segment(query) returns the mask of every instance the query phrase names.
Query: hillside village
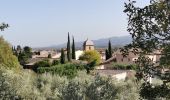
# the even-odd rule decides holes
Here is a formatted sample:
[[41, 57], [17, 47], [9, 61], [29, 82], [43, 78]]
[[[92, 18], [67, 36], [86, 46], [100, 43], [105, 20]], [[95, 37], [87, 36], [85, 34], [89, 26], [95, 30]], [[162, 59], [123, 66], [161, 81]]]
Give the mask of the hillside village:
[[[130, 66], [134, 65], [139, 56], [138, 54], [133, 53], [133, 51], [130, 51], [128, 55], [124, 56], [121, 51], [121, 49], [117, 49], [113, 51], [113, 48], [111, 46], [112, 52], [111, 56], [108, 60], [106, 53], [106, 49], [108, 48], [97, 48], [93, 42], [92, 40], [88, 39], [84, 41], [84, 42], [82, 45], [82, 49], [76, 49], [75, 52], [75, 60], [72, 61], [75, 62], [81, 62], [80, 58], [83, 54], [84, 52], [88, 51], [92, 51], [96, 50], [100, 55], [100, 58], [101, 62], [95, 68], [96, 73], [106, 76], [110, 76], [115, 77], [119, 80], [123, 79], [124, 80], [128, 77], [134, 76], [135, 74], [132, 70], [134, 69], [128, 68], [115, 68], [113, 67], [118, 65], [123, 66]], [[59, 50], [36, 50], [38, 49], [30, 51], [32, 52], [32, 53], [31, 57], [28, 60], [23, 66], [25, 69], [34, 69], [34, 65], [39, 62], [44, 60], [49, 59], [50, 62], [54, 62], [52, 61], [57, 60], [59, 61], [61, 57], [61, 51]], [[145, 56], [149, 57], [154, 64], [159, 65], [160, 60], [161, 56], [161, 50], [156, 50], [154, 51], [148, 55]], [[67, 48], [64, 49], [64, 54], [67, 55]]]

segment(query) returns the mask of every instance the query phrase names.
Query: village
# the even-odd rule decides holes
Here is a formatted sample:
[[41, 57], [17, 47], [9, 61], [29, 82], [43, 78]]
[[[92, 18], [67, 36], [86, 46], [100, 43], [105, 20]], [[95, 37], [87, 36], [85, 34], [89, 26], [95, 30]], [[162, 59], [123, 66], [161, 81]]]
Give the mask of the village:
[[[75, 59], [71, 61], [74, 62], [81, 62], [80, 58], [83, 54], [84, 52], [89, 51], [96, 51], [99, 53], [101, 62], [97, 65], [95, 67], [95, 73], [104, 76], [110, 76], [117, 79], [118, 80], [124, 80], [129, 77], [135, 76], [135, 70], [137, 70], [137, 67], [133, 68], [135, 65], [136, 60], [138, 59], [139, 55], [134, 53], [131, 50], [127, 56], [124, 56], [121, 51], [121, 49], [117, 49], [113, 51], [113, 50], [112, 46], [111, 48], [113, 52], [112, 53], [110, 57], [110, 58], [105, 57], [107, 56], [107, 48], [97, 48], [92, 40], [88, 39], [84, 41], [84, 42], [82, 45], [82, 49], [76, 49], [75, 52]], [[32, 54], [30, 58], [28, 60], [23, 66], [24, 69], [34, 69], [34, 65], [39, 62], [47, 59], [51, 62], [56, 61], [60, 61], [62, 52], [61, 50], [47, 49], [38, 49], [34, 50], [34, 48], [31, 52]], [[156, 65], [159, 65], [160, 60], [161, 56], [161, 50], [156, 50], [154, 51], [148, 55], [145, 55], [150, 58], [152, 62]], [[64, 48], [64, 55], [67, 55], [67, 48]], [[111, 44], [111, 43], [108, 39], [108, 47], [110, 42], [110, 46]], [[16, 50], [20, 50], [22, 49], [18, 49]], [[123, 66], [127, 66], [126, 68]], [[162, 69], [159, 70], [163, 71]], [[85, 63], [87, 63], [86, 61]], [[150, 81], [151, 83], [151, 80]]]

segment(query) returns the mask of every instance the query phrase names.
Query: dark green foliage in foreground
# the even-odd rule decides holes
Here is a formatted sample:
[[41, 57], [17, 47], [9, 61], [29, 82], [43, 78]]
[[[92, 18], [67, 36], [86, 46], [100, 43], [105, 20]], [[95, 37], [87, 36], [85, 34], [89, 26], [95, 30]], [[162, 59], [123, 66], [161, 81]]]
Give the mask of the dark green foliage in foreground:
[[167, 89], [169, 88], [165, 85], [160, 85], [154, 86], [148, 83], [144, 83], [143, 85], [142, 83], [140, 94], [140, 96], [144, 98], [144, 99], [151, 100], [155, 100], [157, 98], [170, 98], [170, 89]]

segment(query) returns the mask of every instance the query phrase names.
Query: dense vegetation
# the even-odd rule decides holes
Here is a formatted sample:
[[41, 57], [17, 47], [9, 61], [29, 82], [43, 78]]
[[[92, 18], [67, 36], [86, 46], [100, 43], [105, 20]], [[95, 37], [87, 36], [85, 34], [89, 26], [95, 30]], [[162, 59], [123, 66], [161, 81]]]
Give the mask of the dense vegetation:
[[0, 72], [0, 98], [3, 99], [20, 99], [18, 100], [27, 99], [31, 99], [36, 100], [34, 99], [41, 100], [112, 100], [116, 99], [121, 100], [138, 100], [139, 96], [139, 90], [137, 85], [134, 80], [128, 80], [124, 82], [123, 81], [119, 81], [119, 82], [108, 77], [102, 77], [98, 75], [96, 76], [91, 76], [86, 74], [86, 72], [78, 72], [77, 76], [74, 79], [70, 80], [65, 77], [61, 77], [57, 75], [53, 75], [49, 73], [42, 74], [38, 75], [31, 71], [27, 70], [23, 70], [19, 73], [16, 73], [11, 70], [2, 69], [2, 65], [1, 67]]
[[66, 63], [68, 64], [61, 64], [49, 67], [50, 66], [46, 66], [38, 67], [37, 71], [38, 73], [42, 73], [49, 72], [49, 73], [61, 76], [67, 76], [68, 78], [72, 78], [76, 76], [78, 71], [84, 69], [84, 66], [80, 64]]
[[13, 69], [19, 69], [20, 65], [18, 62], [18, 61], [17, 57], [13, 55], [12, 49], [10, 45], [7, 41], [5, 41], [3, 37], [0, 37], [0, 64], [9, 69], [15, 68]]

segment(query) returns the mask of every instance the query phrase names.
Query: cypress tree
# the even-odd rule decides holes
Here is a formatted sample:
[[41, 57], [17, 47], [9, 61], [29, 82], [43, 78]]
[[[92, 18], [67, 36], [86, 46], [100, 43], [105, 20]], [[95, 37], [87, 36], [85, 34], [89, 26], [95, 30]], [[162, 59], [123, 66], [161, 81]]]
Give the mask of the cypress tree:
[[105, 51], [105, 55], [107, 61], [109, 58], [109, 53], [107, 49]]
[[60, 62], [62, 64], [66, 63], [65, 62], [65, 58], [64, 49], [62, 47], [61, 51]]
[[72, 50], [72, 59], [76, 59], [75, 48], [75, 46], [74, 37], [73, 37]]
[[111, 41], [109, 39], [108, 48], [108, 53], [109, 57], [107, 58], [111, 58], [112, 56], [112, 50]]
[[70, 45], [70, 38], [69, 33], [68, 31], [68, 36], [67, 49], [67, 58], [70, 63], [71, 59], [71, 53], [70, 50], [71, 52], [70, 48], [71, 50]]

